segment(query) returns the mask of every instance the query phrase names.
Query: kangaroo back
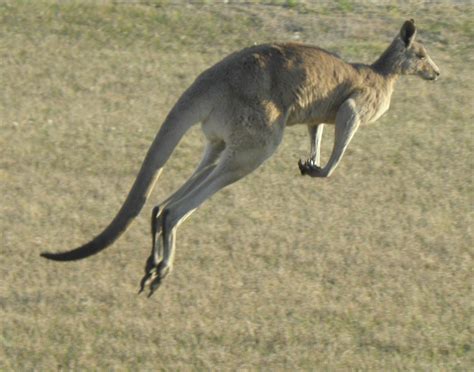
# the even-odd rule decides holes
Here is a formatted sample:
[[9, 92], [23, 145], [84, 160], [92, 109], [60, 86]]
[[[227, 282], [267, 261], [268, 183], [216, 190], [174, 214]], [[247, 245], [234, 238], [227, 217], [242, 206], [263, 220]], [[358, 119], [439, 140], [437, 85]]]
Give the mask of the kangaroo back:
[[105, 229], [91, 241], [73, 250], [57, 253], [43, 252], [41, 256], [51, 260], [66, 261], [82, 259], [98, 253], [113, 243], [127, 228], [143, 207], [153, 187], [161, 172], [162, 168], [183, 136], [192, 125], [202, 120], [210, 111], [205, 102], [200, 102], [199, 95], [192, 94], [196, 91], [195, 83], [184, 93], [170, 112], [155, 138], [147, 153], [137, 177], [123, 205], [115, 217]]

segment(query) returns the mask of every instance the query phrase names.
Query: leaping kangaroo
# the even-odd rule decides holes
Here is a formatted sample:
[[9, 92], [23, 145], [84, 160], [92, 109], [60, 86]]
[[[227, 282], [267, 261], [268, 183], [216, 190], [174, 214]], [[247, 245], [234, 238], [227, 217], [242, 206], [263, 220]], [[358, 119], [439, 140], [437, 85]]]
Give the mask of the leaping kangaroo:
[[[198, 76], [194, 82], [182, 95], [167, 116], [145, 158], [138, 175], [123, 205], [111, 223], [94, 239], [82, 246], [66, 252], [40, 254], [46, 258], [59, 261], [79, 260], [98, 253], [113, 243], [126, 229], [142, 208], [163, 167], [182, 137], [194, 125], [200, 121], [206, 140], [206, 146], [200, 163], [190, 178], [173, 194], [153, 209], [151, 222], [153, 248], [146, 264], [140, 291], [149, 286], [149, 297], [157, 289], [172, 268], [175, 249], [176, 228], [207, 199], [224, 187], [241, 179], [256, 169], [275, 152], [282, 139], [285, 127], [305, 123], [309, 130], [311, 148], [309, 160], [297, 162], [301, 173], [312, 177], [328, 177], [333, 173], [358, 127], [362, 124], [373, 122], [388, 110], [395, 82], [400, 75], [416, 75], [426, 80], [436, 80], [440, 74], [439, 69], [429, 56], [423, 45], [415, 41], [416, 27], [413, 20], [407, 20], [403, 25], [399, 33], [379, 58], [372, 64], [347, 63], [337, 56], [315, 46], [293, 43], [278, 43], [253, 46], [231, 54]], [[327, 164], [321, 168], [320, 159], [320, 145], [324, 124], [335, 124], [335, 135], [333, 149]]]

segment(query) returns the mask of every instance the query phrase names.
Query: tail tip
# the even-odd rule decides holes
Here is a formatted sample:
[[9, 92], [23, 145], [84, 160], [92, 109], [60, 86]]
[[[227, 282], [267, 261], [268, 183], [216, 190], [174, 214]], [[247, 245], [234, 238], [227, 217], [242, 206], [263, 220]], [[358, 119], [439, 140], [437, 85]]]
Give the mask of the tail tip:
[[40, 255], [42, 257], [49, 260], [60, 261], [67, 261], [72, 259], [61, 253], [55, 253], [45, 252], [41, 252]]
[[42, 252], [41, 251], [40, 256], [47, 259], [52, 259], [54, 255], [52, 253], [46, 252]]

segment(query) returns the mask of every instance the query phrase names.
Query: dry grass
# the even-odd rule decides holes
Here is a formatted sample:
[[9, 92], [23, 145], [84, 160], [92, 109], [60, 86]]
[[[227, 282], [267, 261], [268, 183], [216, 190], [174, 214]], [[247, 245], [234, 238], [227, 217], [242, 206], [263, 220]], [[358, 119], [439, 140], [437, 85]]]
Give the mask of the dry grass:
[[[68, 1], [60, 5], [50, 2], [0, 2], [0, 230], [1, 234], [0, 289], [0, 370], [92, 369], [97, 370], [293, 370], [470, 370], [474, 369], [472, 315], [472, 219], [473, 77], [472, 73], [473, 7], [459, 2], [414, 2], [401, 6], [372, 6], [346, 1], [317, 5], [295, 1], [248, 5], [175, 6], [159, 2], [138, 5]], [[72, 248], [96, 234], [112, 217], [123, 200], [152, 139], [171, 104], [200, 71], [232, 51], [255, 42], [297, 39], [336, 51], [348, 59], [370, 63], [387, 45], [407, 16], [416, 18], [421, 36], [442, 71], [442, 79], [434, 85], [411, 77], [399, 81], [390, 111], [376, 125], [360, 130], [333, 178], [324, 180], [299, 177], [296, 161], [308, 153], [305, 127], [289, 129], [278, 153], [254, 174], [217, 194], [180, 228], [175, 271], [150, 301], [135, 295], [149, 248], [148, 217], [151, 206], [183, 182], [197, 161], [203, 144], [198, 131], [192, 131], [179, 146], [141, 216], [126, 235], [111, 249], [82, 263], [56, 264], [39, 259], [39, 251]], [[325, 154], [332, 143], [328, 132]]]

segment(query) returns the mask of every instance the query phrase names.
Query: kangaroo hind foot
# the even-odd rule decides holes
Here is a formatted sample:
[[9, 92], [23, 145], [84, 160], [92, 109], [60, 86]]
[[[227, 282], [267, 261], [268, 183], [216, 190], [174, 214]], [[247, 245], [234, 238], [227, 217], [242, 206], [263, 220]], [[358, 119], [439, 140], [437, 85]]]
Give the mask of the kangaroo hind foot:
[[152, 248], [151, 253], [146, 262], [145, 267], [145, 274], [140, 283], [140, 289], [138, 293], [139, 294], [143, 292], [145, 288], [149, 286], [150, 289], [149, 298], [160, 285], [162, 279], [169, 273], [169, 268], [163, 267], [160, 251], [159, 240], [161, 238], [162, 228], [162, 224], [159, 206], [155, 206], [152, 211], [151, 222]]

